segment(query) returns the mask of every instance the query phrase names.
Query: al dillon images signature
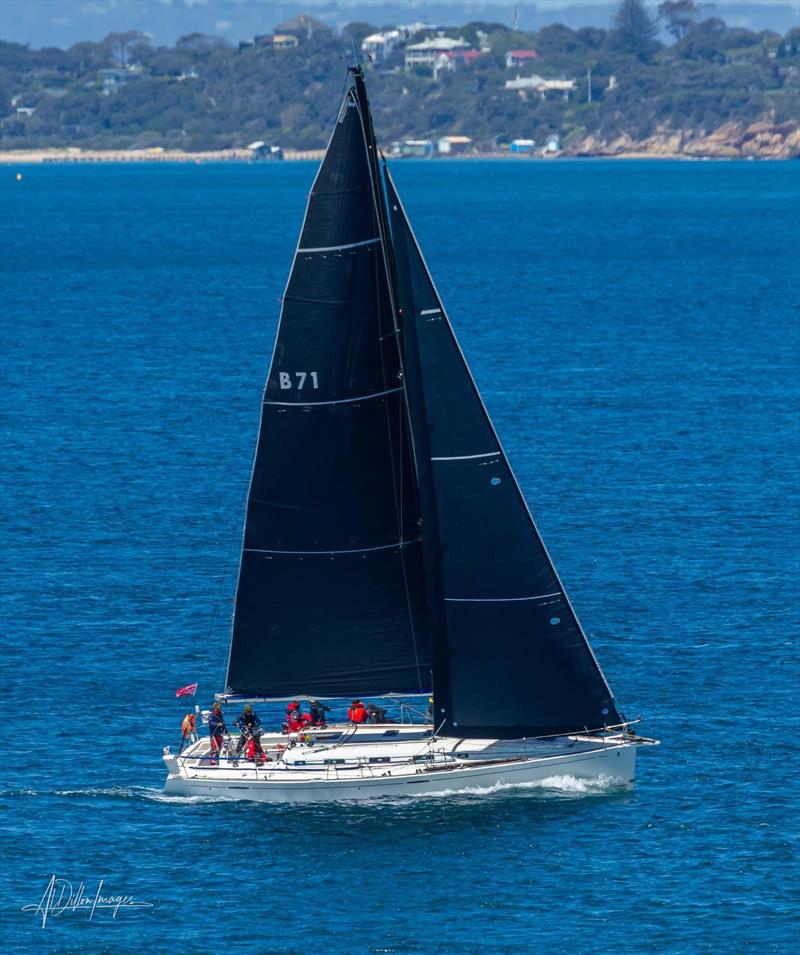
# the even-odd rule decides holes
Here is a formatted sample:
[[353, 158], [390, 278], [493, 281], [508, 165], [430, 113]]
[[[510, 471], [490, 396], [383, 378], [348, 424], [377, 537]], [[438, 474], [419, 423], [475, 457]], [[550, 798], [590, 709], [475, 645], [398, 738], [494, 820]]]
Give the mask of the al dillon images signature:
[[54, 873], [50, 878], [39, 902], [22, 906], [22, 911], [33, 913], [41, 918], [42, 928], [45, 928], [50, 918], [57, 918], [65, 914], [86, 914], [90, 922], [98, 912], [111, 909], [111, 918], [115, 919], [120, 910], [149, 908], [153, 908], [153, 903], [138, 901], [129, 895], [119, 895], [109, 894], [103, 891], [104, 880], [99, 881], [95, 891], [88, 893], [85, 885], [82, 881], [76, 886], [69, 880], [57, 877]]

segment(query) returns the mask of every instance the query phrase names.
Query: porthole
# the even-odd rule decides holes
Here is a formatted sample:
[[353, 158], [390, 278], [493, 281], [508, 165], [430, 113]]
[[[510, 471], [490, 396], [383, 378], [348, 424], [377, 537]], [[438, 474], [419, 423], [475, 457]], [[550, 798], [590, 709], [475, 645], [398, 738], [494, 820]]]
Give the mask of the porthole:
[[501, 479], [498, 477], [493, 477], [489, 480], [492, 486], [497, 486], [501, 484]]
[[556, 626], [557, 625], [561, 622], [559, 617], [551, 617], [549, 622], [552, 626]]

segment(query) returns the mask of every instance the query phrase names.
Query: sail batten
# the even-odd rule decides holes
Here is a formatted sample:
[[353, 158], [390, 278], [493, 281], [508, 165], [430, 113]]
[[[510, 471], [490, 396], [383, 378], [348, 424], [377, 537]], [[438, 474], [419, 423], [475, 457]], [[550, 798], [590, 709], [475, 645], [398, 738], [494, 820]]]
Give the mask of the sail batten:
[[342, 251], [374, 244], [381, 241], [381, 237], [378, 236], [373, 238], [342, 245], [312, 248], [298, 248], [298, 254], [321, 253]]

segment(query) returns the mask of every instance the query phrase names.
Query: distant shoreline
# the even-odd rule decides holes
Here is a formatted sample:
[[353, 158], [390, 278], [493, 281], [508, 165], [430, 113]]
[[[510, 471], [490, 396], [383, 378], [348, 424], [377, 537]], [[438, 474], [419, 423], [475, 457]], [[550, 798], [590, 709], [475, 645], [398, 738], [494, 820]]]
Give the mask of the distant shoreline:
[[[0, 151], [0, 165], [76, 164], [189, 163], [198, 164], [224, 162], [240, 162], [255, 163], [289, 161], [321, 161], [325, 150], [284, 150], [283, 160], [256, 160], [247, 149], [232, 149], [190, 153], [179, 150], [95, 150], [64, 148], [41, 149]], [[513, 162], [528, 160], [551, 161], [555, 159], [603, 159], [630, 160], [634, 159], [695, 161], [745, 159], [783, 159], [789, 157], [769, 155], [702, 155], [671, 152], [633, 150], [610, 153], [564, 152], [558, 155], [520, 154], [497, 152], [424, 157], [433, 161], [504, 159]], [[389, 160], [412, 158], [388, 156]]]
[[[251, 151], [247, 149], [230, 149], [201, 152], [186, 152], [182, 150], [154, 149], [124, 150], [97, 150], [68, 147], [19, 150], [0, 150], [0, 164], [89, 163], [194, 163], [230, 161], [266, 162], [279, 160], [255, 160]], [[284, 150], [283, 160], [320, 160], [325, 150], [315, 150]]]

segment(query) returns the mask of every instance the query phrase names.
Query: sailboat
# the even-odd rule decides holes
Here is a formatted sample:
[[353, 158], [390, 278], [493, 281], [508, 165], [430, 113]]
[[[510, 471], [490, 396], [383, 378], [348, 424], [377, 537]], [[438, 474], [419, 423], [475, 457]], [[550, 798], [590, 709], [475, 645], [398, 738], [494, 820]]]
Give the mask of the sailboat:
[[621, 713], [553, 566], [480, 396], [375, 138], [362, 68], [353, 66], [331, 138], [311, 190], [285, 294], [264, 399], [248, 500], [225, 689], [217, 698], [228, 704], [297, 700], [434, 696], [427, 721], [396, 724], [334, 725], [301, 732], [267, 734], [250, 760], [230, 747], [215, 755], [206, 736], [178, 755], [165, 748], [166, 793], [275, 801], [299, 801], [458, 792], [541, 782], [555, 776], [633, 782], [637, 749], [646, 742]]

